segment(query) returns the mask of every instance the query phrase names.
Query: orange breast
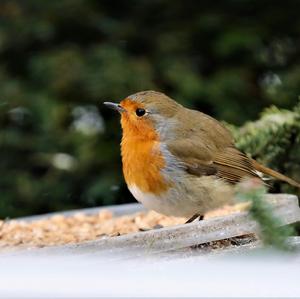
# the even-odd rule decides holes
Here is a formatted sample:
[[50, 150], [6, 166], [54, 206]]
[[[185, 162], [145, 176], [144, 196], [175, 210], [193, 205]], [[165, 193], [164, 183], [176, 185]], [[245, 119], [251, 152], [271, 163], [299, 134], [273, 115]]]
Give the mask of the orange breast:
[[154, 130], [146, 124], [142, 124], [138, 127], [130, 123], [126, 117], [122, 117], [121, 121], [123, 130], [123, 136], [121, 146], [121, 150], [123, 166], [123, 171], [127, 186], [136, 185], [141, 191], [150, 193], [159, 194], [167, 190], [170, 185], [162, 175], [161, 170], [166, 166], [166, 162], [159, 148], [159, 138]]

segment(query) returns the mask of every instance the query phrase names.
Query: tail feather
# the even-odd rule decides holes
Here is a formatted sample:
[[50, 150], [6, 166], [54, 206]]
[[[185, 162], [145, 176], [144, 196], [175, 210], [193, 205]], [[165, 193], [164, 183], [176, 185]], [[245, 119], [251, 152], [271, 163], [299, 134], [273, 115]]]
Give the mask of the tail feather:
[[275, 178], [279, 180], [283, 181], [295, 187], [296, 187], [300, 188], [300, 183], [299, 183], [292, 179], [280, 173], [269, 168], [258, 163], [257, 161], [253, 160], [252, 159], [252, 163], [255, 169], [258, 171]]

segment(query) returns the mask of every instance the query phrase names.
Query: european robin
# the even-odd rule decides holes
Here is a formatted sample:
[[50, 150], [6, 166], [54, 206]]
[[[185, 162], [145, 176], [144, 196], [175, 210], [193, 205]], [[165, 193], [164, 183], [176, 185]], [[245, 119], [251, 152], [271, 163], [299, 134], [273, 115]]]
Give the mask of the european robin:
[[211, 210], [233, 202], [235, 185], [245, 177], [262, 179], [262, 173], [286, 182], [294, 186], [300, 187], [299, 183], [275, 171], [260, 164], [236, 148], [231, 133], [218, 121], [204, 113], [186, 108], [162, 93], [153, 91], [142, 91], [127, 97], [118, 104], [105, 102], [107, 106], [120, 112], [123, 133], [121, 145], [121, 151], [124, 177], [130, 191], [136, 199], [148, 208], [166, 215], [195, 218]]

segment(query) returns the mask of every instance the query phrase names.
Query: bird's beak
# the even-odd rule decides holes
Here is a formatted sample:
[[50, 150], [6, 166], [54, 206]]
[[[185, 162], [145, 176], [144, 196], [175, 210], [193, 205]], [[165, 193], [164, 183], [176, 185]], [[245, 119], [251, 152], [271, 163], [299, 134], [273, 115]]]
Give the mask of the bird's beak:
[[119, 104], [117, 103], [107, 102], [102, 103], [107, 106], [109, 108], [117, 111], [121, 113], [127, 111]]

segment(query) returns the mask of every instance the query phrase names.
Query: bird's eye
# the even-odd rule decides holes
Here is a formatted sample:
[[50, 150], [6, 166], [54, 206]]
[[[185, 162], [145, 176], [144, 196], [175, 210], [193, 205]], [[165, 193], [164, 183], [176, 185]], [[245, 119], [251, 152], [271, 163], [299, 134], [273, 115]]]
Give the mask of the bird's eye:
[[137, 108], [136, 111], [136, 115], [140, 117], [141, 117], [146, 114], [146, 110], [142, 108]]

